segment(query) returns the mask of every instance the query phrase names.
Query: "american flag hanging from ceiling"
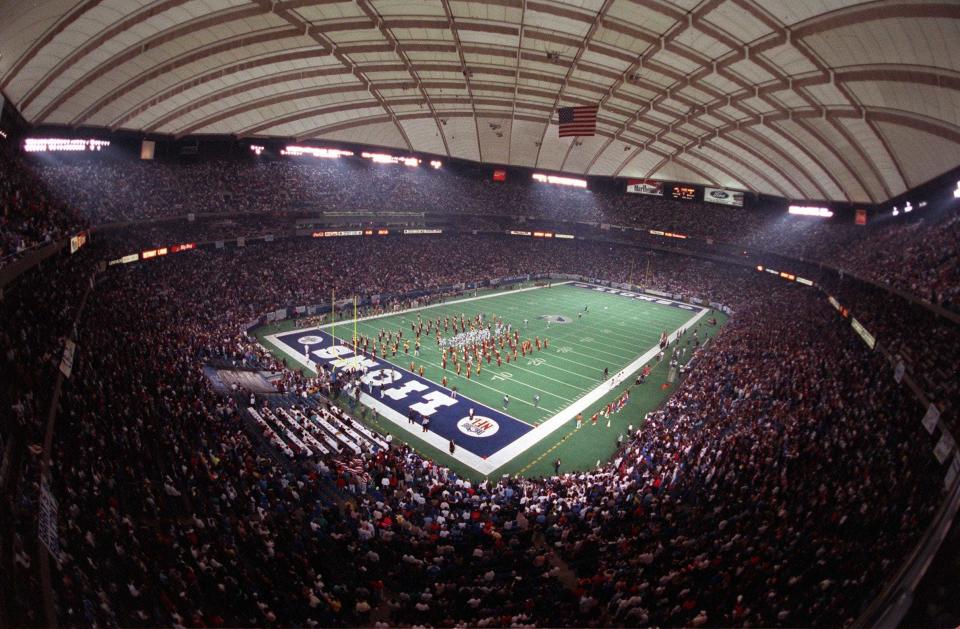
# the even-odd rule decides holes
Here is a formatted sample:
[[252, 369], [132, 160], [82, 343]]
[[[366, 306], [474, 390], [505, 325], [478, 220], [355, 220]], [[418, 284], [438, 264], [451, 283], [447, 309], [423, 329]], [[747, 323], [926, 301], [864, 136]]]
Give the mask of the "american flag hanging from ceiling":
[[559, 137], [580, 136], [594, 136], [596, 132], [596, 127], [598, 106], [594, 105], [592, 106], [570, 107], [558, 108], [559, 120]]

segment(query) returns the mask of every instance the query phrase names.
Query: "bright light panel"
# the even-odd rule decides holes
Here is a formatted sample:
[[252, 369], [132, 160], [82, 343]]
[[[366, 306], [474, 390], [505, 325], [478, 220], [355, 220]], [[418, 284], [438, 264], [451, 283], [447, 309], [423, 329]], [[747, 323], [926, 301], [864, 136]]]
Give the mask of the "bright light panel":
[[587, 181], [579, 179], [540, 174], [541, 173], [533, 173], [532, 178], [538, 182], [575, 187], [584, 189], [587, 188]]
[[824, 217], [828, 218], [833, 216], [833, 212], [827, 208], [807, 206], [794, 206], [792, 205], [788, 207], [788, 213], [795, 215], [819, 217]]
[[287, 147], [281, 151], [281, 155], [297, 156], [308, 155], [320, 158], [336, 159], [336, 158], [355, 155], [350, 151], [345, 151], [337, 149], [309, 147], [292, 145]]
[[110, 145], [109, 141], [90, 139], [71, 139], [49, 138], [26, 138], [24, 146], [25, 152], [70, 152], [99, 151]]

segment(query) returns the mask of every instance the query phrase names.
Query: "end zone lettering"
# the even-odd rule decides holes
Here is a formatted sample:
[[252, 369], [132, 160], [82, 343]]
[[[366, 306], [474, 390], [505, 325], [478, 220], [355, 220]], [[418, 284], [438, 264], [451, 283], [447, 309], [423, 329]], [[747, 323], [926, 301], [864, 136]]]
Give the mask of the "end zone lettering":
[[677, 301], [633, 292], [614, 288], [583, 283], [573, 283], [573, 286], [590, 290], [598, 291], [638, 300], [660, 304], [691, 311], [699, 311], [704, 309]]
[[[532, 430], [532, 426], [502, 412], [461, 396], [454, 397], [451, 390], [374, 356], [355, 354], [352, 347], [342, 343], [334, 345], [332, 337], [321, 329], [311, 328], [278, 335], [274, 338], [292, 355], [305, 362], [304, 357], [309, 355], [309, 361], [337, 371], [349, 368], [365, 369], [366, 373], [361, 378], [363, 396], [361, 401], [402, 427], [407, 427], [410, 409], [430, 419], [429, 431], [448, 440], [454, 440], [458, 447], [481, 457], [489, 457]], [[474, 416], [470, 417], [470, 409], [474, 409]]]

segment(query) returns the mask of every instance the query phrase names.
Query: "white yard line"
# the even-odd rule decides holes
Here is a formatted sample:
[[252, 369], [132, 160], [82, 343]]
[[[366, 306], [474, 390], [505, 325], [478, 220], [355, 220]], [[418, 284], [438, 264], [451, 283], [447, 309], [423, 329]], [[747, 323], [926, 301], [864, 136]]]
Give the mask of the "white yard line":
[[[499, 292], [435, 304], [369, 316], [357, 319], [358, 322], [367, 321], [395, 316], [413, 312], [420, 312], [455, 304], [506, 296], [534, 290], [546, 289], [546, 286], [533, 286], [525, 288]], [[320, 326], [316, 326], [283, 332], [285, 334], [305, 331], [318, 328], [323, 329], [336, 325], [332, 322]], [[570, 284], [572, 281], [565, 281], [554, 284], [550, 286], [558, 286]], [[349, 320], [343, 320], [339, 322], [341, 325], [353, 323]]]
[[[630, 360], [630, 355], [625, 356], [618, 353], [600, 349], [589, 345], [585, 345], [581, 342], [568, 339], [562, 339], [560, 340], [550, 340], [551, 343], [557, 346], [569, 345], [584, 348], [591, 349], [595, 352], [615, 357], [620, 360]], [[579, 352], [593, 358], [600, 360], [610, 360], [597, 357], [596, 355], [589, 352]]]
[[[302, 365], [310, 367], [309, 361], [300, 354], [294, 354], [287, 350], [277, 337], [280, 335], [285, 335], [290, 332], [284, 332], [279, 334], [269, 335], [264, 338], [268, 340], [275, 346]], [[386, 359], [380, 359], [392, 368], [409, 374], [414, 375], [409, 369], [400, 364], [394, 363]], [[480, 382], [471, 380], [469, 381], [497, 392], [502, 396], [507, 394], [500, 390]], [[570, 400], [549, 392], [538, 389], [529, 385], [524, 385], [565, 401], [570, 401]], [[440, 389], [444, 389], [449, 392], [453, 391], [450, 387], [444, 387], [438, 382], [429, 379], [432, 384]], [[501, 409], [501, 412], [522, 423], [533, 426], [533, 424], [509, 414]], [[533, 403], [519, 398], [511, 398], [511, 401], [516, 401], [536, 408]], [[458, 376], [454, 373], [450, 375], [466, 382], [465, 376]], [[462, 391], [458, 390], [458, 396], [462, 396]], [[434, 364], [427, 361], [423, 361], [427, 364]], [[456, 384], [456, 382], [447, 382], [450, 384]], [[435, 365], [439, 370], [439, 365]], [[491, 406], [483, 404], [491, 408]]]
[[[457, 378], [461, 380], [479, 385], [494, 391], [502, 395], [507, 395], [505, 392], [483, 383], [478, 380], [468, 379], [463, 375], [457, 375], [455, 370], [443, 371], [440, 363], [436, 363], [432, 361], [424, 360], [421, 356], [421, 362], [436, 368], [444, 374], [449, 374], [451, 378]], [[564, 401], [570, 402], [570, 399], [559, 395], [553, 392], [547, 391], [534, 386], [528, 383], [520, 382], [516, 382], [519, 384]], [[409, 369], [404, 368], [401, 364], [396, 366], [409, 372]], [[505, 367], [513, 369], [513, 363], [511, 363]], [[393, 364], [389, 359], [382, 359], [386, 362]], [[531, 403], [523, 402], [531, 406], [533, 405]], [[493, 370], [493, 368], [488, 367], [489, 370]], [[582, 392], [584, 390], [580, 389], [578, 390]], [[537, 372], [529, 372], [535, 374]], [[575, 385], [567, 385], [571, 386]]]
[[[496, 469], [504, 465], [538, 443], [568, 422], [574, 419], [576, 415], [601, 399], [633, 373], [654, 357], [660, 350], [659, 346], [655, 346], [614, 375], [606, 382], [541, 424], [534, 430], [527, 433], [486, 459], [485, 463]], [[668, 338], [670, 342], [674, 341], [682, 330], [689, 328], [706, 315], [709, 309], [702, 309], [698, 313], [671, 333]]]
[[[362, 391], [360, 402], [372, 409], [398, 427], [426, 442], [442, 452], [448, 452], [448, 440], [434, 432], [430, 431], [424, 433], [420, 424], [410, 424], [407, 417], [384, 404], [374, 397]], [[479, 472], [486, 475], [495, 469], [489, 465], [485, 459], [468, 451], [462, 447], [458, 447], [452, 457], [458, 461]], [[309, 361], [300, 354], [294, 354], [287, 350], [287, 346], [278, 340], [279, 334], [267, 335], [265, 339], [302, 365], [309, 367]], [[391, 367], [410, 373], [408, 369], [389, 363]], [[512, 416], [515, 420], [528, 425], [536, 427], [536, 424], [531, 424]], [[534, 404], [521, 400], [515, 400], [532, 406]], [[444, 389], [440, 384], [434, 384], [437, 388]], [[500, 392], [492, 387], [487, 388]], [[282, 332], [283, 336], [290, 332]], [[317, 328], [307, 328], [312, 331]], [[302, 332], [306, 330], [298, 330], [295, 332]]]
[[[489, 475], [550, 435], [591, 405], [603, 398], [661, 351], [659, 346], [655, 346], [586, 394], [541, 423], [534, 424], [535, 428], [487, 458], [478, 456], [461, 447], [451, 457], [484, 475]], [[423, 434], [420, 424], [409, 424], [407, 417], [385, 405], [369, 394], [361, 393], [361, 402], [404, 430], [443, 452], [447, 452], [448, 440], [431, 431]], [[421, 308], [416, 308], [366, 317], [357, 321], [365, 321], [382, 318], [449, 305], [540, 289], [546, 287], [529, 287], [522, 289], [468, 298]], [[309, 362], [301, 354], [289, 352], [289, 347], [279, 341], [278, 336], [316, 330], [318, 325], [265, 336], [275, 347], [301, 364], [310, 368]], [[695, 306], [701, 310], [671, 333], [667, 339], [672, 343], [679, 335], [680, 331], [688, 329], [706, 315], [709, 309], [702, 306]], [[480, 382], [474, 382], [499, 393], [504, 393]], [[567, 280], [553, 285], [557, 286], [575, 283]], [[395, 367], [408, 372], [403, 366], [389, 363]], [[565, 399], [553, 393], [542, 391], [560, 399]], [[335, 324], [330, 323], [318, 327], [327, 328]], [[532, 405], [524, 400], [518, 399], [514, 401]], [[517, 421], [531, 425], [515, 417]], [[344, 320], [341, 325], [350, 323]]]

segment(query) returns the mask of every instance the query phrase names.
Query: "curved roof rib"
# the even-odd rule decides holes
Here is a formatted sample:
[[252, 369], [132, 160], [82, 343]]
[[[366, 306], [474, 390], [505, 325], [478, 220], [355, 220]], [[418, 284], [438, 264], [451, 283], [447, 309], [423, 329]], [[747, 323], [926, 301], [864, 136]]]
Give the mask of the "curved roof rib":
[[[652, 176], [681, 170], [712, 183], [793, 198], [879, 203], [941, 173], [922, 170], [943, 160], [922, 160], [923, 143], [903, 142], [903, 132], [933, 134], [956, 146], [960, 164], [960, 4], [939, 0], [851, 0], [830, 11], [822, 3], [749, 0], [425, 0], [416, 3], [381, 0], [143, 0], [123, 3], [83, 0], [73, 3], [10, 3], [1, 28], [0, 86], [29, 122], [173, 134], [271, 135], [320, 140], [369, 126], [367, 137], [383, 137], [387, 147], [592, 175]], [[551, 137], [557, 106], [599, 103], [597, 138], [588, 141]]]

